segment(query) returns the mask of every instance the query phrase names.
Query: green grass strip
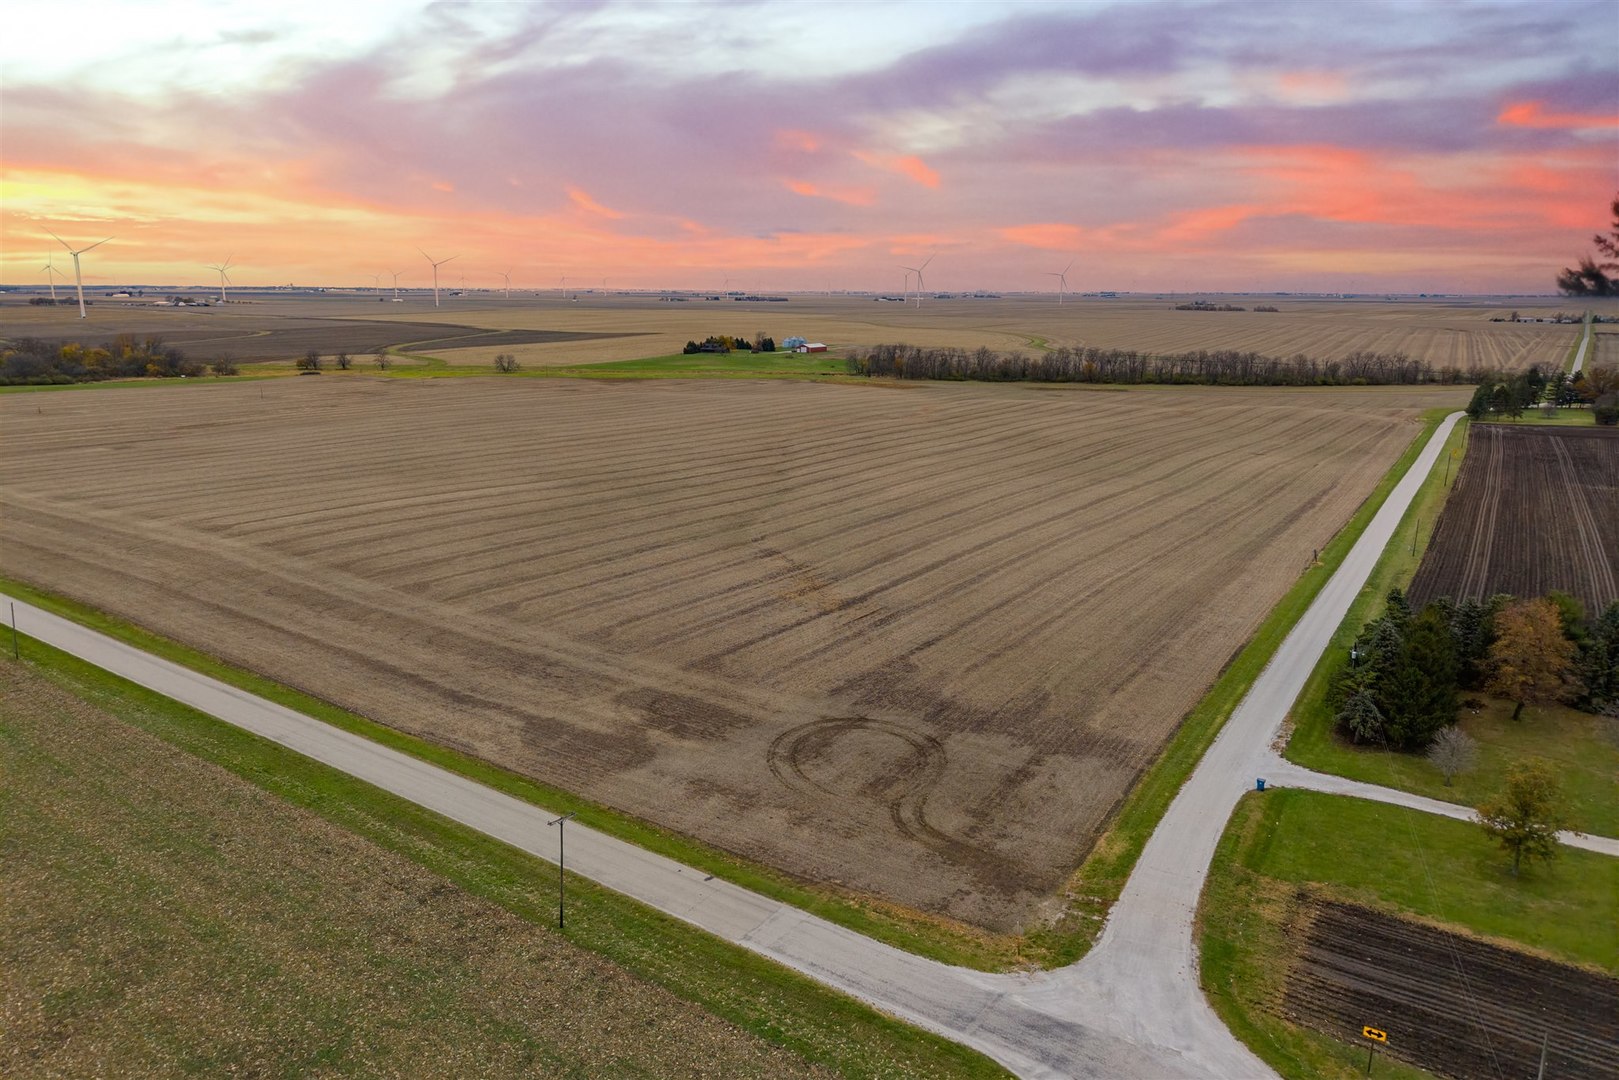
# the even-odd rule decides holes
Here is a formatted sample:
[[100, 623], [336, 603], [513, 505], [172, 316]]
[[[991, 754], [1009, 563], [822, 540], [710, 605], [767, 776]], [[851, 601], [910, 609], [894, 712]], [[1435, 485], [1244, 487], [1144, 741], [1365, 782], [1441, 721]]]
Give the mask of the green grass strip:
[[[569, 874], [567, 939], [761, 1037], [848, 1077], [956, 1076], [983, 1077], [1007, 1075], [998, 1065], [974, 1051], [894, 1019], [787, 968], [584, 879]], [[153, 692], [37, 641], [23, 637], [23, 660], [68, 690], [125, 721], [414, 862], [534, 923], [546, 925], [556, 917], [555, 868], [543, 861], [332, 768]]]
[[1211, 690], [1187, 716], [1171, 740], [1130, 791], [1113, 823], [1070, 881], [1067, 891], [1069, 907], [1053, 928], [1029, 934], [1031, 944], [1048, 966], [1062, 966], [1080, 959], [1093, 945], [1108, 910], [1117, 900], [1146, 843], [1183, 784], [1286, 637], [1339, 566], [1440, 423], [1453, 409], [1433, 409], [1423, 413], [1421, 430], [1353, 516], [1325, 548], [1316, 564], [1302, 575], [1219, 677]]

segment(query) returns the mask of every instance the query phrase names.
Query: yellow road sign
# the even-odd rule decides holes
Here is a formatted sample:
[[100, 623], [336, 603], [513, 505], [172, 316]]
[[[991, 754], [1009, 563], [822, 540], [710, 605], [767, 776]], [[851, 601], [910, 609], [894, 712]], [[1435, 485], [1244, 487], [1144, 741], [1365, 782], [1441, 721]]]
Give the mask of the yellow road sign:
[[1368, 1026], [1363, 1026], [1362, 1033], [1364, 1038], [1381, 1043], [1386, 1043], [1388, 1038], [1386, 1031]]

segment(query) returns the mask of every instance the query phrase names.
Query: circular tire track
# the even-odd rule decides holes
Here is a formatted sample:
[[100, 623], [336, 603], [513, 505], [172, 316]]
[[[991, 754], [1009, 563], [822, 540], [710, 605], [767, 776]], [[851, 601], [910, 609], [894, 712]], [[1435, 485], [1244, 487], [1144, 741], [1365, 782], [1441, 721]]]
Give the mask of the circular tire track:
[[[904, 836], [936, 847], [954, 849], [964, 846], [932, 826], [925, 815], [928, 795], [941, 777], [949, 759], [939, 739], [896, 722], [864, 717], [832, 717], [806, 723], [785, 731], [772, 742], [767, 752], [767, 762], [773, 774], [790, 789], [819, 798], [846, 799], [859, 793], [886, 807], [895, 828]], [[827, 754], [841, 739], [855, 732], [876, 733], [892, 737], [904, 746], [904, 752], [884, 773], [858, 792], [832, 789], [809, 776], [804, 767]]]

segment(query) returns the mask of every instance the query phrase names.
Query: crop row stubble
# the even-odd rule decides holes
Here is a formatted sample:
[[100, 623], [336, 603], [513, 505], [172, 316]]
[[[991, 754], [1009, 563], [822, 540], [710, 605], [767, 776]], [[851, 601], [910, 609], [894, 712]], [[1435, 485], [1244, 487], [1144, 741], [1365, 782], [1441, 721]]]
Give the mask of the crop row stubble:
[[1457, 390], [1271, 391], [1199, 389], [1115, 393], [956, 386], [893, 390], [790, 384], [603, 384], [293, 380], [268, 386], [59, 395], [37, 412], [6, 399], [6, 570], [390, 723], [795, 873], [1002, 929], [1027, 922], [1089, 847], [1119, 799], [1227, 659], [1412, 438], [1414, 407], [1459, 403]]
[[1619, 600], [1619, 430], [1479, 424], [1473, 428], [1468, 454], [1410, 589], [1413, 600], [1421, 604], [1442, 596], [1483, 599], [1498, 592], [1534, 598], [1559, 589], [1577, 597], [1594, 613]]

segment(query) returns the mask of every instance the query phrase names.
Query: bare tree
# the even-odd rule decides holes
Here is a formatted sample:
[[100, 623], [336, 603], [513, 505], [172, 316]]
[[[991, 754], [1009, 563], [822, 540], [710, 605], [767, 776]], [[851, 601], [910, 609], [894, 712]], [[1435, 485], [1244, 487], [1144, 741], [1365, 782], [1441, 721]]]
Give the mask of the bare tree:
[[1476, 741], [1457, 726], [1453, 725], [1443, 728], [1436, 736], [1428, 751], [1428, 758], [1445, 777], [1446, 786], [1450, 786], [1455, 775], [1471, 771], [1477, 765], [1478, 749]]
[[349, 370], [352, 365], [352, 359], [346, 351], [341, 351], [335, 356], [334, 361], [337, 367], [341, 370]]
[[391, 358], [386, 347], [378, 347], [374, 353], [374, 361], [379, 370], [387, 370], [391, 363]]
[[319, 371], [321, 367], [321, 354], [316, 350], [310, 349], [296, 364], [298, 369], [304, 371]]
[[505, 353], [495, 355], [494, 364], [497, 370], [504, 373], [510, 373], [519, 370], [520, 365], [514, 354]]

